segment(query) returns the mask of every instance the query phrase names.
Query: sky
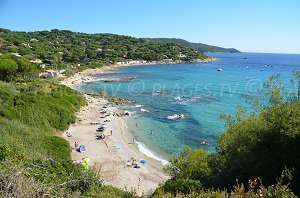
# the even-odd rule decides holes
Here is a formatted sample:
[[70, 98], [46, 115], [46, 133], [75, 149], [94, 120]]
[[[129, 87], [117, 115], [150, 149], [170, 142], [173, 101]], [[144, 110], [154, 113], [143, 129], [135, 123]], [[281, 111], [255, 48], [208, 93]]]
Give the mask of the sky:
[[60, 29], [89, 33], [112, 33], [137, 37], [154, 37], [181, 38], [193, 42], [197, 42], [224, 47], [240, 49], [240, 51], [247, 52], [288, 53], [293, 53], [300, 54], [300, 0], [84, 0], [0, 0], [0, 27], [20, 31], [28, 31]]

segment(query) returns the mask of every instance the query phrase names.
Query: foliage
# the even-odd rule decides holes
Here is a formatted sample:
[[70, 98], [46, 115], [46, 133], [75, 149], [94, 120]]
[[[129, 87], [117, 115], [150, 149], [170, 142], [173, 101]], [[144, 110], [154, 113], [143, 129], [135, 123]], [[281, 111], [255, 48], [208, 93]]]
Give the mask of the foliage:
[[[261, 89], [261, 98], [252, 99], [254, 106], [253, 111], [246, 114], [245, 109], [240, 108], [235, 116], [221, 116], [226, 122], [228, 128], [219, 139], [216, 153], [208, 155], [204, 151], [187, 149], [178, 157], [172, 160], [168, 170], [173, 174], [172, 183], [176, 184], [175, 180], [197, 180], [203, 185], [205, 189], [212, 188], [224, 188], [231, 189], [237, 179], [242, 185], [246, 185], [250, 178], [259, 178], [268, 186], [277, 185], [279, 180], [281, 186], [289, 185], [295, 194], [299, 194], [300, 188], [299, 184], [300, 176], [300, 154], [298, 150], [300, 142], [300, 102], [297, 94], [299, 90], [293, 89], [296, 85], [291, 86], [293, 91], [289, 93], [285, 91], [284, 87], [277, 74], [270, 77], [269, 81], [264, 84], [264, 89]], [[296, 74], [296, 78], [291, 82], [299, 82]], [[166, 186], [170, 192], [170, 186], [167, 181]], [[185, 192], [190, 189], [184, 189], [180, 192]], [[178, 189], [174, 185], [174, 189]], [[257, 194], [257, 191], [252, 192]]]
[[[162, 60], [166, 58], [176, 60], [182, 60], [187, 61], [206, 58], [206, 56], [190, 48], [187, 48], [177, 44], [168, 43], [167, 44], [149, 41], [128, 36], [123, 36], [112, 34], [87, 34], [55, 29], [48, 31], [22, 32], [11, 31], [6, 29], [0, 29], [0, 36], [1, 46], [0, 53], [18, 53], [28, 59], [41, 59], [45, 63], [60, 68], [64, 68], [69, 67], [73, 69], [80, 63], [80, 67], [84, 66], [97, 67], [103, 63], [107, 64], [132, 59], [141, 59], [149, 61], [155, 61]], [[180, 57], [180, 53], [184, 53], [187, 56], [184, 58]]]
[[[230, 197], [235, 198], [274, 198], [280, 197], [293, 198], [298, 197], [294, 195], [288, 187], [289, 186], [279, 184], [270, 186], [266, 188], [262, 185], [257, 185], [253, 186], [249, 185], [247, 189], [243, 184], [238, 184], [234, 186], [232, 191], [210, 189], [204, 190], [205, 189], [199, 190], [191, 190], [187, 193], [183, 193], [182, 191], [170, 192], [163, 185], [163, 188], [158, 188], [154, 193], [153, 197], [157, 197], [174, 198], [172, 197], [181, 198], [226, 198]], [[254, 182], [251, 179], [250, 182]]]
[[43, 146], [48, 153], [48, 156], [51, 156], [59, 160], [67, 160], [71, 158], [70, 153], [70, 147], [68, 142], [64, 139], [60, 137], [53, 136], [52, 136], [45, 137], [43, 141], [42, 139]]
[[182, 39], [170, 38], [147, 38], [147, 40], [152, 41], [163, 43], [172, 43], [179, 44], [188, 48], [192, 48], [193, 49], [203, 53], [205, 52], [209, 52], [228, 53], [239, 53], [239, 51], [233, 48], [223, 48], [215, 46], [208, 45], [200, 43], [192, 43]]
[[177, 178], [188, 179], [198, 179], [202, 178], [202, 181], [209, 176], [211, 171], [208, 162], [208, 156], [204, 150], [197, 150], [195, 151], [188, 147], [177, 157], [172, 159], [170, 164], [167, 167], [167, 168], [173, 177]]
[[90, 195], [102, 194], [105, 198], [115, 194], [115, 197], [130, 197], [132, 194], [110, 187], [103, 186], [99, 173], [92, 169], [88, 170], [82, 170], [70, 160], [70, 146], [67, 141], [54, 135], [59, 130], [64, 130], [68, 128], [68, 124], [75, 121], [74, 112], [78, 110], [85, 102], [83, 96], [78, 92], [69, 88], [51, 81], [39, 80], [35, 80], [28, 83], [10, 83], [0, 82], [0, 191], [0, 196], [9, 197], [81, 197], [85, 194]]
[[27, 59], [21, 58], [16, 57], [16, 56], [6, 54], [0, 56], [0, 80], [6, 81], [10, 81], [19, 77], [21, 77], [26, 81], [32, 78], [37, 72], [38, 71], [36, 66], [28, 61]]
[[175, 194], [178, 192], [185, 194], [188, 194], [192, 192], [200, 192], [204, 187], [199, 180], [185, 179], [178, 179], [174, 178], [167, 181], [166, 182], [163, 186], [161, 190], [174, 194]]

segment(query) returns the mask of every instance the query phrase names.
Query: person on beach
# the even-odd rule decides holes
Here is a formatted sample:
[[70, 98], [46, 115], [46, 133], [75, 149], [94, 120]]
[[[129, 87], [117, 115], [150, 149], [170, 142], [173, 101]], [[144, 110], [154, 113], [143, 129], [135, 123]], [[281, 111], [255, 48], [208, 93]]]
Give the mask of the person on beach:
[[79, 149], [78, 148], [78, 142], [73, 143], [75, 144], [75, 150]]
[[110, 134], [112, 137], [112, 133], [113, 133], [111, 129]]
[[138, 124], [136, 122], [136, 127], [138, 127]]
[[66, 132], [67, 137], [72, 137], [72, 135], [68, 132]]

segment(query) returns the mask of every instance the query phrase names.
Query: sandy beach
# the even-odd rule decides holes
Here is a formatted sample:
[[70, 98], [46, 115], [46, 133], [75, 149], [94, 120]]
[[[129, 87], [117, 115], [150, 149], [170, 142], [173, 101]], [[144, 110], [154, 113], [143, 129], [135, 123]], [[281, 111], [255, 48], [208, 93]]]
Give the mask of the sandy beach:
[[[136, 191], [137, 195], [150, 194], [158, 187], [159, 183], [165, 182], [169, 177], [161, 171], [163, 167], [160, 161], [148, 157], [139, 151], [136, 142], [134, 142], [132, 134], [128, 132], [128, 127], [126, 123], [130, 122], [131, 116], [117, 116], [116, 114], [122, 113], [117, 106], [113, 106], [105, 99], [98, 97], [84, 94], [89, 105], [84, 107], [76, 114], [77, 118], [76, 123], [72, 124], [69, 128], [62, 136], [69, 141], [72, 148], [71, 158], [79, 163], [85, 157], [90, 158], [89, 165], [99, 170], [104, 183], [127, 190], [132, 190]], [[114, 72], [119, 66], [110, 66], [97, 69], [90, 69], [77, 73], [72, 77], [66, 79], [61, 83], [74, 89], [82, 83], [92, 82], [98, 80], [93, 76], [97, 74]], [[107, 135], [104, 141], [96, 138], [102, 133], [96, 131], [103, 123], [107, 124], [106, 131]], [[133, 168], [131, 165], [132, 161], [128, 162], [131, 158], [136, 159], [136, 163], [143, 159], [146, 160], [146, 164], [139, 163], [140, 168]], [[78, 145], [86, 145], [86, 151], [82, 153], [75, 150], [75, 142], [78, 142]], [[106, 111], [107, 117], [100, 111]]]

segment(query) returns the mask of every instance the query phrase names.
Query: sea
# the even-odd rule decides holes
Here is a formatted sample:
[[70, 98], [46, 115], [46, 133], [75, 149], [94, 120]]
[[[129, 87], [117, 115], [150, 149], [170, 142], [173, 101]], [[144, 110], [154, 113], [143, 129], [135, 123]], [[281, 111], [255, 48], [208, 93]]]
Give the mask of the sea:
[[103, 74], [97, 77], [102, 78], [136, 77], [135, 80], [124, 82], [97, 82], [90, 84], [82, 84], [78, 89], [88, 92], [107, 91], [110, 95], [124, 98], [131, 103], [121, 108], [124, 110], [131, 112], [132, 121], [129, 125], [129, 130], [136, 138], [140, 151], [147, 155], [161, 161], [164, 165], [171, 158], [180, 154], [185, 147], [190, 147], [194, 149], [202, 148], [211, 153], [216, 151], [218, 139], [227, 129], [225, 124], [220, 118], [221, 114], [234, 115], [238, 106], [242, 106], [251, 112], [252, 107], [248, 100], [249, 96], [257, 97], [259, 94], [258, 90], [262, 88], [263, 84], [271, 75], [280, 74], [280, 77], [287, 89], [291, 89], [290, 80], [294, 71], [300, 71], [300, 55], [292, 54], [243, 53], [210, 53], [206, 55], [216, 57], [217, 61], [209, 63], [169, 64], [122, 67], [113, 74]]

